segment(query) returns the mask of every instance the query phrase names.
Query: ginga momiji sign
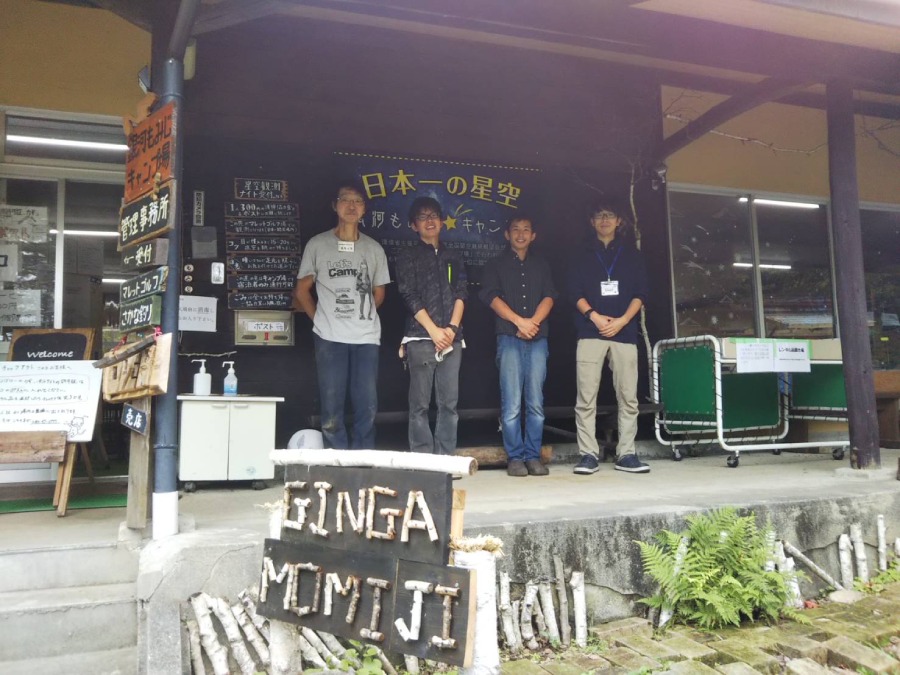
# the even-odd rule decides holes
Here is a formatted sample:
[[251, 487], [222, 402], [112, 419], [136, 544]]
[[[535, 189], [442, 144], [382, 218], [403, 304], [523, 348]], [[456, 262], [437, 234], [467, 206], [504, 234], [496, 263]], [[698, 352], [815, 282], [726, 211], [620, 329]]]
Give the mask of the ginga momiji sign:
[[470, 665], [475, 604], [475, 572], [448, 566], [452, 488], [450, 474], [390, 469], [288, 466], [283, 498], [281, 540], [266, 539], [261, 575], [259, 612], [267, 618], [298, 624], [353, 639], [373, 642], [384, 649], [461, 666]]

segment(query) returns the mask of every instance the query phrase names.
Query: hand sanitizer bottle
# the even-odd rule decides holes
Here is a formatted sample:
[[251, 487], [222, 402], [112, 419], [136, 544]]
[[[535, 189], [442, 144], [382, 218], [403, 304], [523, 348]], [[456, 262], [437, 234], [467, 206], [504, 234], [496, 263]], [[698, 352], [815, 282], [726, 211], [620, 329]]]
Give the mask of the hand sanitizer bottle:
[[226, 396], [233, 396], [237, 395], [238, 380], [235, 374], [234, 365], [234, 361], [224, 361], [222, 367], [229, 366], [228, 373], [224, 379], [224, 383], [223, 394]]
[[205, 367], [206, 359], [192, 359], [192, 362], [200, 362], [201, 364], [199, 371], [194, 375], [193, 382], [193, 394], [200, 396], [208, 396], [211, 392], [211, 375], [207, 372]]

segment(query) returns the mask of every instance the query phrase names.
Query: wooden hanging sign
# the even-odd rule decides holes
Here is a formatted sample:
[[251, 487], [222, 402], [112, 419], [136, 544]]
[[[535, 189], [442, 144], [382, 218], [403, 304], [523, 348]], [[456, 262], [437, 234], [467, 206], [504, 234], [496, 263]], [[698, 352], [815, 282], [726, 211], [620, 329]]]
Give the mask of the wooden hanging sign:
[[168, 239], [164, 238], [156, 238], [124, 249], [121, 254], [121, 259], [122, 265], [126, 270], [139, 269], [162, 265], [166, 265], [168, 256]]
[[164, 292], [167, 284], [168, 267], [160, 267], [123, 282], [120, 286], [120, 305], [154, 295], [158, 295]]
[[151, 336], [130, 345], [122, 345], [106, 353], [103, 358], [94, 363], [94, 367], [103, 369], [102, 391], [104, 401], [115, 402], [127, 401], [166, 393], [168, 382], [172, 337], [170, 333], [157, 336]]
[[126, 205], [121, 211], [120, 218], [118, 250], [120, 251], [141, 242], [156, 238], [172, 229], [174, 225], [174, 219], [176, 211], [174, 181], [170, 181], [155, 192], [146, 195]]
[[124, 333], [160, 325], [161, 319], [162, 296], [154, 295], [129, 303], [120, 304], [119, 315], [119, 330]]
[[134, 127], [127, 137], [128, 150], [126, 156], [125, 199], [127, 204], [153, 190], [155, 186], [172, 178], [174, 166], [177, 134], [177, 118], [175, 102], [171, 102], [156, 111]]

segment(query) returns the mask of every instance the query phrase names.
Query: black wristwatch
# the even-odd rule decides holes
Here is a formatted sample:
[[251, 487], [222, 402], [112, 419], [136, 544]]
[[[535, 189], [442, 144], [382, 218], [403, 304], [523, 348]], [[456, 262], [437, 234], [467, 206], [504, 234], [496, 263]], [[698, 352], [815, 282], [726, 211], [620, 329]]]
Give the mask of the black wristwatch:
[[583, 314], [583, 315], [586, 320], [590, 320], [590, 316], [595, 310], [592, 308], [588, 308]]
[[454, 332], [454, 334], [458, 333], [459, 329], [460, 328], [456, 325], [451, 323], [446, 326]]

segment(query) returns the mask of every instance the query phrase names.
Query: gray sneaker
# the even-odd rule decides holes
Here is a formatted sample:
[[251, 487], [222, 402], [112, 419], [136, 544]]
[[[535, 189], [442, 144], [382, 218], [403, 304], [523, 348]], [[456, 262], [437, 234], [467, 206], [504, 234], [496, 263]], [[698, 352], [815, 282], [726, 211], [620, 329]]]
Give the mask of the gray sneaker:
[[593, 455], [587, 454], [583, 454], [580, 461], [576, 465], [573, 471], [576, 474], [586, 475], [596, 473], [599, 469], [599, 462]]
[[529, 475], [525, 462], [521, 460], [509, 460], [507, 468], [507, 473], [509, 476], [520, 477], [524, 477]]

